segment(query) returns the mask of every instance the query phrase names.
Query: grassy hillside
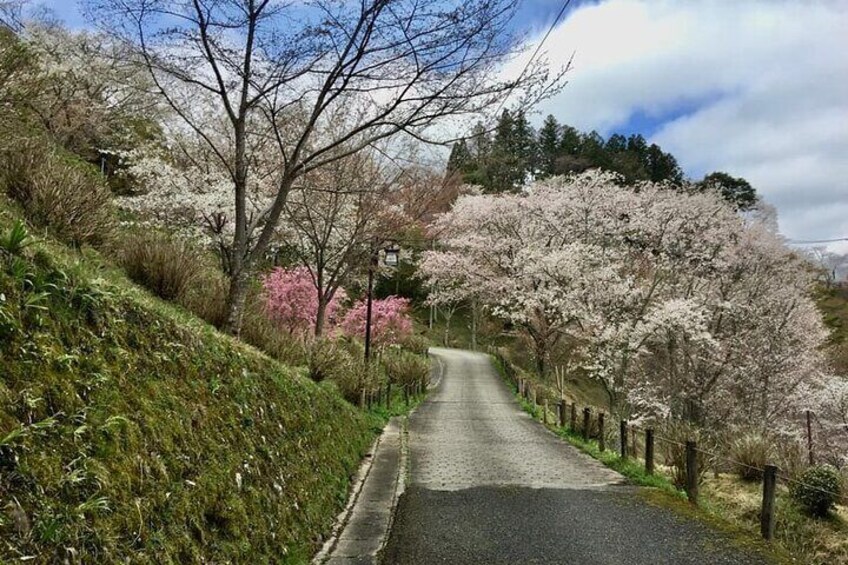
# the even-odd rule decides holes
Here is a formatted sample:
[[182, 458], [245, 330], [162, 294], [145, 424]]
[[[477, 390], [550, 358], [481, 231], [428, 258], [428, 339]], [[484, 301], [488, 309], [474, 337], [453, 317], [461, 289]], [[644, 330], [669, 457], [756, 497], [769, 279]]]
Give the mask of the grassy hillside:
[[[345, 499], [349, 478], [373, 437], [376, 422], [351, 407], [336, 394], [254, 350], [214, 331], [211, 327], [136, 288], [94, 253], [79, 253], [42, 238], [22, 247], [7, 243], [0, 258], [0, 563], [30, 558], [33, 563], [78, 562], [190, 563], [195, 562], [306, 562]], [[7, 240], [16, 215], [5, 202], [0, 203], [0, 235]]]

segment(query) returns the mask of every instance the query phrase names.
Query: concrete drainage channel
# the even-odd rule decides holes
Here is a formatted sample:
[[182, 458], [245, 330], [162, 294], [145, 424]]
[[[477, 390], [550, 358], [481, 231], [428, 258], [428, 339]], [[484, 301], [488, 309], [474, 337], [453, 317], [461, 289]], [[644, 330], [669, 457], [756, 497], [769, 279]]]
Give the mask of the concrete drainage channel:
[[[391, 418], [363, 462], [358, 473], [347, 505], [337, 518], [333, 533], [313, 560], [313, 565], [362, 565], [378, 563], [380, 553], [388, 539], [399, 497], [403, 494], [407, 484], [409, 469], [407, 424], [408, 416]], [[438, 368], [428, 384], [428, 391], [438, 386], [444, 371], [444, 365], [440, 359], [432, 357]]]

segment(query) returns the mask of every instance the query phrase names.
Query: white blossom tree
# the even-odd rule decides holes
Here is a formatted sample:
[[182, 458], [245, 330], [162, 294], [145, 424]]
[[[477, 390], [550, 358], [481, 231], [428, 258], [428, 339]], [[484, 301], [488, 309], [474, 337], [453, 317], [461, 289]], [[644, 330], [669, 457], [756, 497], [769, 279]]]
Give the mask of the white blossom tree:
[[591, 171], [578, 176], [553, 178], [533, 185], [522, 195], [461, 197], [452, 210], [438, 221], [446, 250], [432, 252], [422, 265], [432, 285], [450, 288], [451, 281], [460, 281], [459, 292], [474, 287], [494, 313], [521, 326], [535, 345], [536, 366], [542, 374], [550, 347], [563, 339], [582, 360], [583, 370], [599, 381], [608, 393], [611, 409], [637, 416], [673, 416], [700, 424], [744, 422], [762, 424], [787, 421], [806, 391], [816, 387], [823, 368], [819, 348], [827, 336], [810, 295], [812, 272], [804, 258], [787, 248], [768, 224], [743, 215], [712, 192], [682, 191], [648, 183], [626, 188], [613, 174]]
[[[501, 65], [516, 52], [517, 38], [508, 30], [517, 0], [413, 0], [362, 0], [355, 2], [324, 0], [290, 3], [267, 0], [88, 0], [89, 15], [102, 27], [134, 50], [138, 63], [148, 70], [157, 90], [189, 133], [216, 158], [230, 183], [234, 210], [232, 240], [229, 245], [229, 289], [227, 329], [238, 334], [250, 274], [271, 243], [289, 195], [299, 177], [400, 133], [434, 142], [434, 126], [445, 117], [459, 118], [480, 113], [517, 88], [526, 104], [539, 99], [560, 85], [560, 75], [549, 79], [545, 64], [538, 61], [517, 80], [496, 80]], [[268, 173], [269, 201], [258, 213], [251, 215], [247, 197], [258, 167]], [[220, 135], [209, 135], [209, 123], [227, 125]]]

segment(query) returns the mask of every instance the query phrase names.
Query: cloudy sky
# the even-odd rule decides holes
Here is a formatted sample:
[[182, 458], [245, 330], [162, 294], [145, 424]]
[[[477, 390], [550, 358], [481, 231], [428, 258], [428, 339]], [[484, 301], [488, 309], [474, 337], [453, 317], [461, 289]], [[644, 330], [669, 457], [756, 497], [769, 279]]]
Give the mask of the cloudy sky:
[[[782, 233], [794, 240], [848, 238], [848, 0], [572, 0], [565, 15], [543, 48], [553, 65], [561, 65], [574, 53], [574, 66], [565, 90], [540, 108], [537, 123], [548, 113], [583, 130], [597, 129], [602, 134], [639, 132], [677, 156], [687, 174], [696, 178], [716, 169], [747, 178], [767, 200], [778, 208]], [[528, 34], [529, 41], [538, 41], [562, 7], [562, 0], [524, 0], [515, 26]], [[83, 25], [73, 0], [43, 1], [73, 26]], [[830, 247], [848, 252], [848, 241]]]
[[[561, 121], [585, 129], [596, 129], [603, 134], [639, 132], [673, 153], [690, 176], [697, 177], [716, 169], [747, 178], [767, 200], [778, 208], [782, 233], [794, 240], [848, 238], [848, 1], [725, 0], [610, 0], [578, 3], [573, 0], [568, 12], [543, 46], [552, 62], [562, 64], [575, 52], [574, 70], [564, 91], [541, 108], [542, 114], [552, 113]], [[540, 37], [556, 14], [549, 7], [562, 4], [557, 0], [528, 0], [528, 4], [547, 8], [542, 15], [526, 22]], [[848, 252], [848, 242], [832, 246]]]

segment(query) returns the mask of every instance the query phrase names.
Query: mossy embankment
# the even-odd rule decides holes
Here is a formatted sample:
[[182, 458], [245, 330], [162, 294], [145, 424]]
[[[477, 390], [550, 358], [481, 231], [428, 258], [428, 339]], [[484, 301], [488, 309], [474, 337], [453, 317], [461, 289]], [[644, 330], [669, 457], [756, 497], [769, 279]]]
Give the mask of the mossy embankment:
[[[381, 422], [347, 405], [331, 388], [315, 384], [296, 370], [284, 366], [133, 286], [122, 275], [92, 252], [77, 252], [39, 237], [34, 243], [15, 252], [0, 252], [0, 563], [29, 558], [31, 563], [78, 562], [190, 563], [195, 562], [275, 563], [308, 561], [346, 497], [349, 481]], [[8, 235], [16, 215], [8, 205], [0, 202], [0, 234]]]

